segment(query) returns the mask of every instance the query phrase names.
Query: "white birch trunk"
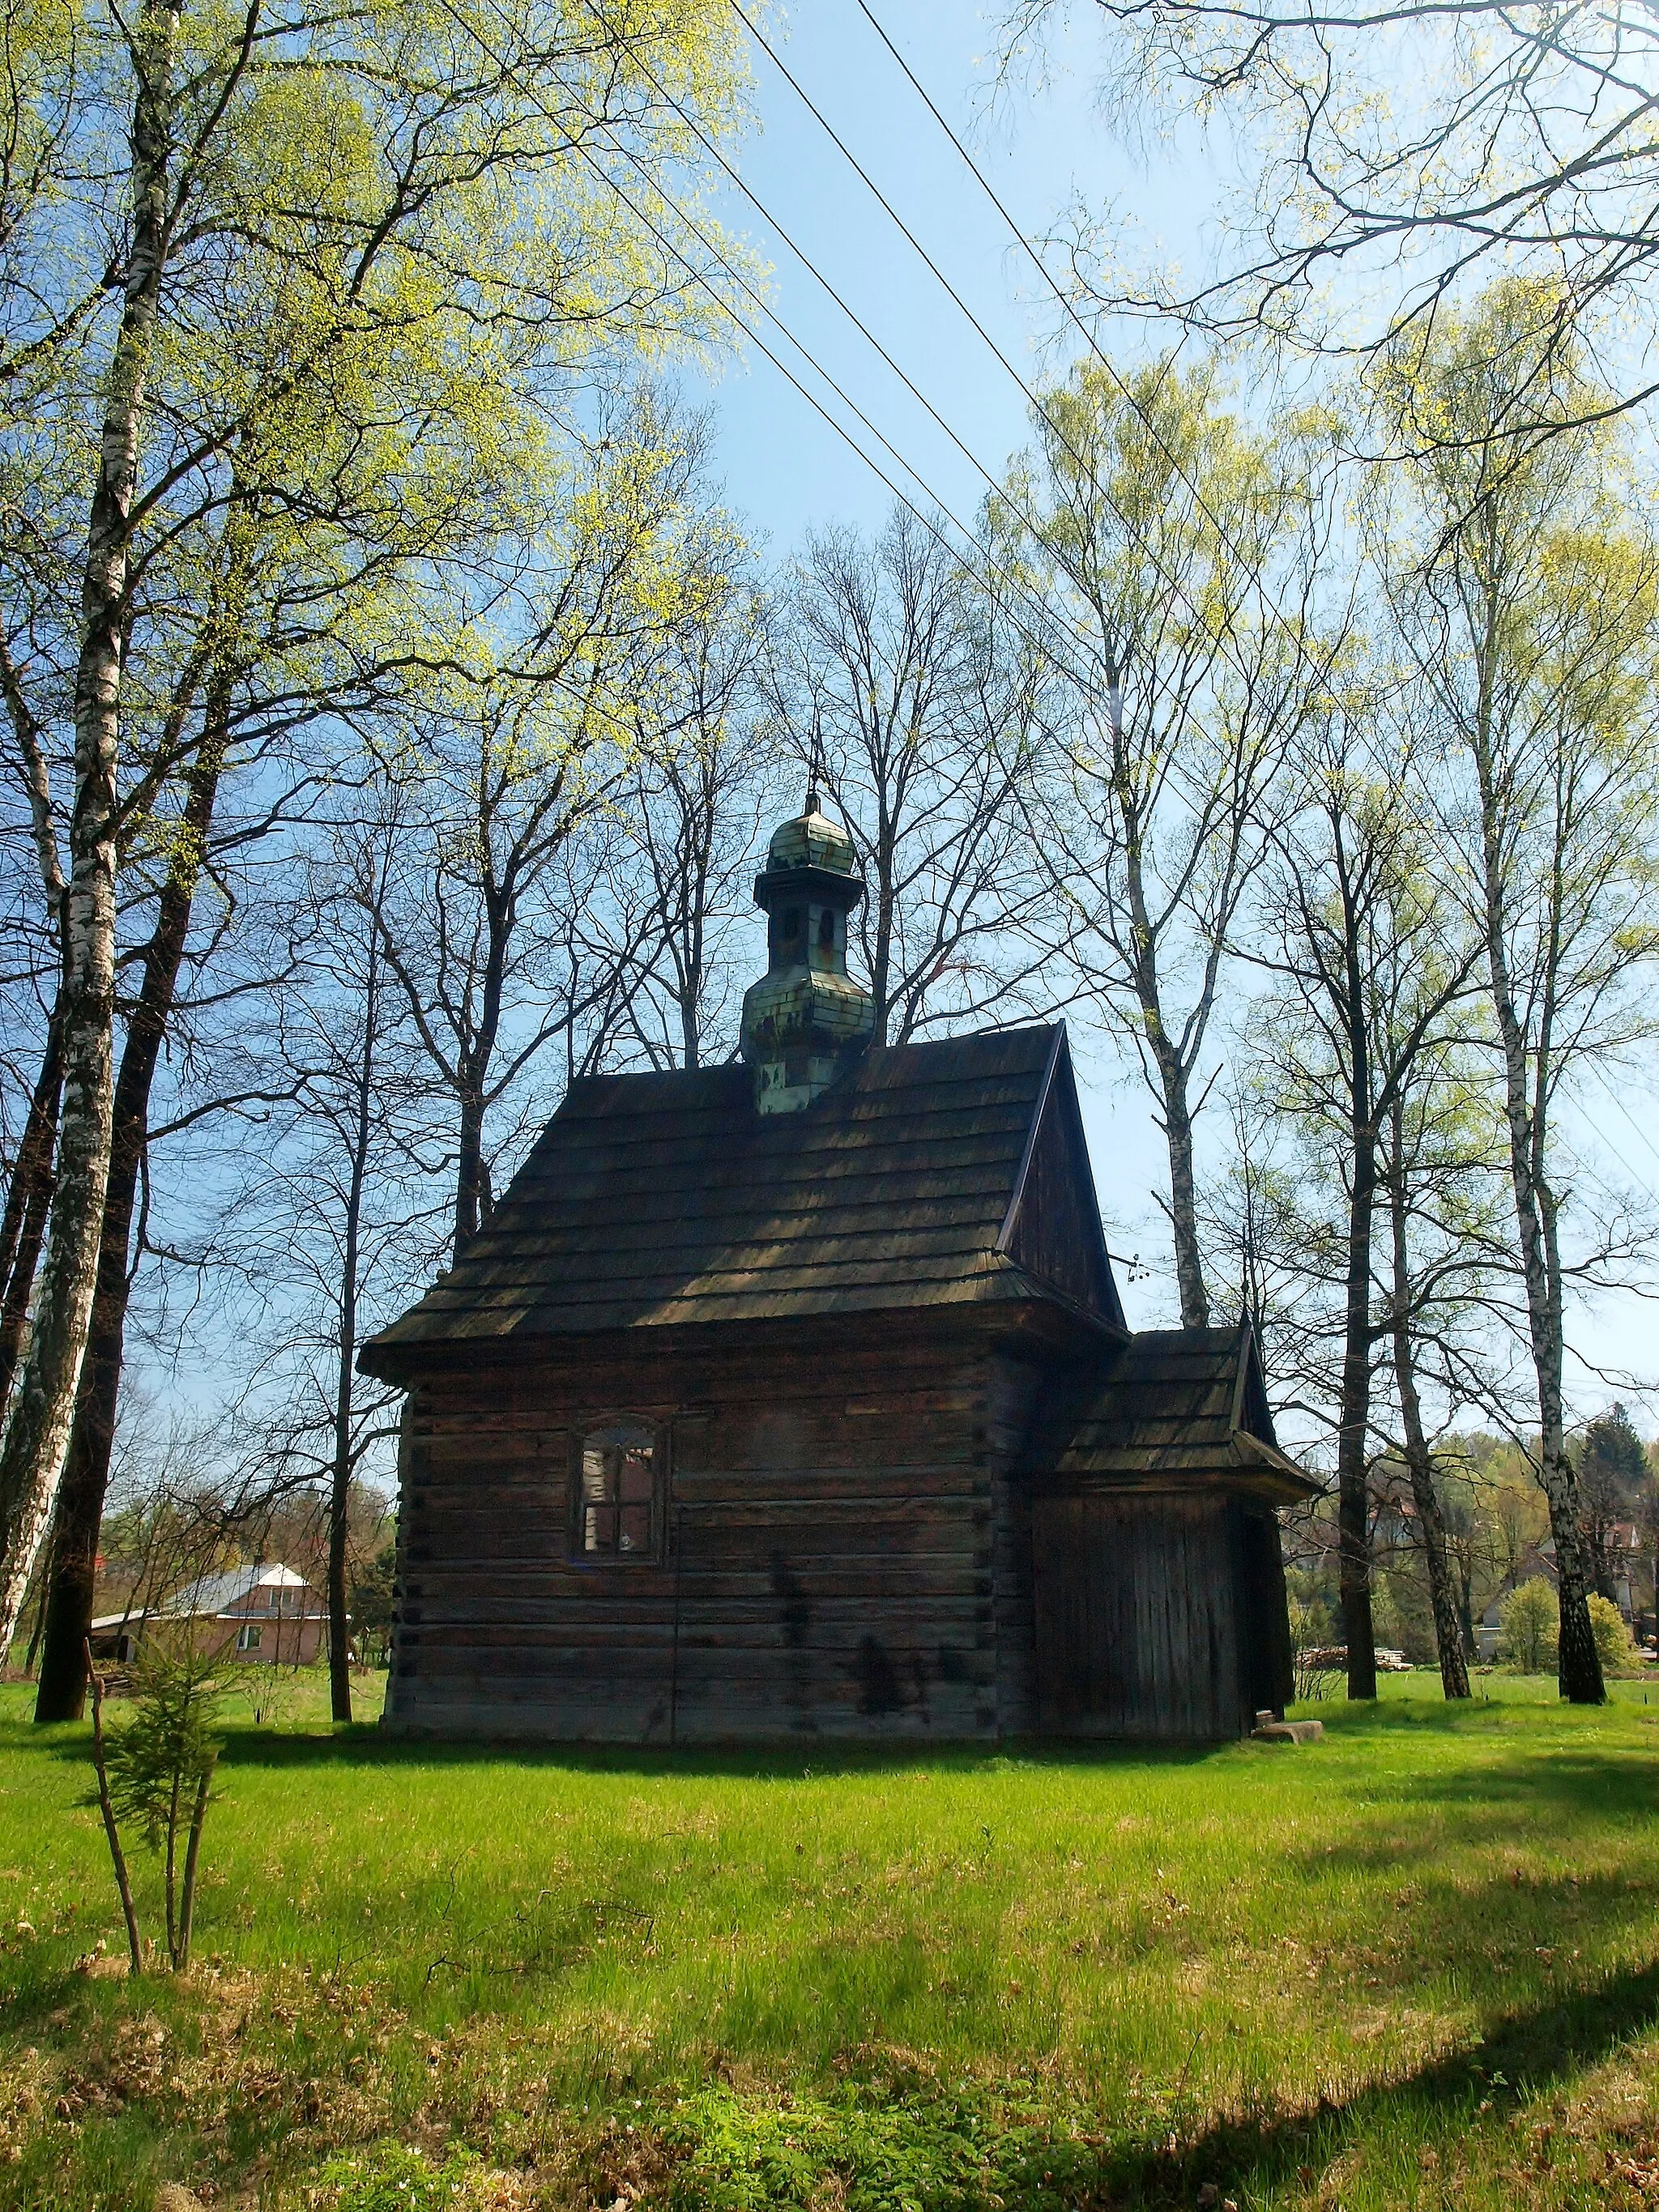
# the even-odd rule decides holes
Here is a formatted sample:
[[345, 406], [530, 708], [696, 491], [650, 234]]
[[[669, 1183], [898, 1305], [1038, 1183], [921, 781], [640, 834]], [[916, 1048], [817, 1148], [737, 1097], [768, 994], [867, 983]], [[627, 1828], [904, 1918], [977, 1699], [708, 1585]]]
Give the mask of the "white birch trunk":
[[40, 1547], [49, 1527], [64, 1468], [94, 1290], [112, 1127], [116, 897], [114, 817], [125, 617], [131, 556], [131, 516], [150, 347], [167, 254], [172, 80], [179, 12], [170, 0], [145, 0], [136, 42], [131, 166], [132, 240], [120, 323], [112, 361], [82, 582], [82, 637], [75, 695], [75, 784], [66, 894], [62, 1102], [50, 1231], [28, 1345], [0, 1447], [0, 1658], [9, 1650]]
[[1556, 1559], [1559, 1617], [1559, 1680], [1562, 1694], [1575, 1703], [1601, 1703], [1607, 1694], [1588, 1609], [1589, 1583], [1581, 1539], [1581, 1504], [1576, 1471], [1565, 1444], [1564, 1403], [1565, 1317], [1553, 1191], [1547, 1176], [1550, 1018], [1556, 975], [1550, 971], [1538, 1035], [1529, 1042], [1510, 977], [1500, 799], [1488, 743], [1482, 733], [1474, 750], [1480, 799], [1486, 951], [1491, 995], [1503, 1054], [1505, 1115], [1511, 1182], [1540, 1416], [1539, 1482], [1547, 1499]]

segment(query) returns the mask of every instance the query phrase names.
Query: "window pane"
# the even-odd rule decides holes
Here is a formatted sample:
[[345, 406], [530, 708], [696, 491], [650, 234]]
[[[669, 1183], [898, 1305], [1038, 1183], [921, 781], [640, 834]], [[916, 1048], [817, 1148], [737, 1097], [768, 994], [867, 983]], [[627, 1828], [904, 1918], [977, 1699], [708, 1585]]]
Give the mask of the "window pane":
[[659, 1472], [656, 1431], [653, 1425], [636, 1419], [620, 1419], [588, 1431], [580, 1439], [579, 1486], [575, 1504], [579, 1519], [579, 1546], [584, 1555], [653, 1558], [658, 1518], [656, 1502]]
[[585, 1511], [584, 1550], [592, 1553], [609, 1552], [615, 1548], [617, 1510], [609, 1506], [588, 1506]]
[[625, 1506], [622, 1509], [620, 1548], [623, 1552], [636, 1552], [648, 1549], [650, 1541], [650, 1510], [648, 1504]]
[[624, 1504], [650, 1500], [653, 1486], [653, 1453], [650, 1447], [637, 1447], [620, 1452], [619, 1494]]
[[584, 1500], [592, 1503], [604, 1503], [614, 1496], [614, 1462], [611, 1455], [599, 1448], [589, 1446], [584, 1449], [582, 1456], [582, 1492]]

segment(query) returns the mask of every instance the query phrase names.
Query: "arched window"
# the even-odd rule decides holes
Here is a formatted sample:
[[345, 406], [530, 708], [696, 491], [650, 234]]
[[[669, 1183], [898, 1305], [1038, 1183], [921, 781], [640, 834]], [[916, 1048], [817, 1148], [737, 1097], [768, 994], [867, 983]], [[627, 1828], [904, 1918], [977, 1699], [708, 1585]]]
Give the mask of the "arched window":
[[574, 1547], [580, 1558], [653, 1560], [661, 1551], [663, 1450], [656, 1426], [642, 1420], [621, 1418], [588, 1430], [580, 1438], [574, 1475]]

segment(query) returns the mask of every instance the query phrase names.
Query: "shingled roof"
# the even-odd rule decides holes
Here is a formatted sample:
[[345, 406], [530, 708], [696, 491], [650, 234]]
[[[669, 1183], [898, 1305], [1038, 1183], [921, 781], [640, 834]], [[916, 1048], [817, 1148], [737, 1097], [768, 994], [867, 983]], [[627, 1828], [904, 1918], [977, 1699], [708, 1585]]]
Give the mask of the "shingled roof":
[[835, 1088], [797, 1114], [757, 1115], [750, 1070], [740, 1067], [583, 1079], [574, 1085], [484, 1229], [419, 1303], [363, 1348], [364, 1369], [392, 1378], [410, 1372], [425, 1347], [647, 1327], [1037, 1299], [1060, 1302], [1120, 1331], [1124, 1324], [1103, 1238], [1062, 1024], [869, 1050]]
[[1052, 1462], [1054, 1479], [1063, 1485], [1080, 1478], [1126, 1487], [1177, 1488], [1188, 1481], [1209, 1487], [1218, 1478], [1281, 1504], [1298, 1502], [1320, 1488], [1278, 1448], [1254, 1331], [1234, 1328], [1141, 1332], [1125, 1345], [1103, 1377], [1069, 1407], [1055, 1408], [1055, 1420], [1070, 1435]]

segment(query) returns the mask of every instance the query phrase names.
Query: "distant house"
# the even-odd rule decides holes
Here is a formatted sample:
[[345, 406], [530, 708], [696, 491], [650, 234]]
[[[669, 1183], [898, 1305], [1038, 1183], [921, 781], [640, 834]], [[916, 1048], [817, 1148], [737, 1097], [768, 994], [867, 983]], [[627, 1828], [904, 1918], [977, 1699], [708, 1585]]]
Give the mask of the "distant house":
[[249, 1565], [198, 1579], [149, 1611], [105, 1615], [91, 1622], [93, 1657], [123, 1663], [131, 1659], [146, 1634], [163, 1632], [175, 1638], [187, 1628], [198, 1650], [220, 1650], [249, 1664], [297, 1666], [313, 1662], [327, 1646], [327, 1611], [323, 1600], [301, 1576], [281, 1563]]
[[[1547, 1537], [1540, 1544], [1527, 1547], [1511, 1573], [1493, 1596], [1476, 1627], [1477, 1650], [1483, 1661], [1494, 1658], [1498, 1654], [1503, 1606], [1515, 1589], [1532, 1579], [1543, 1579], [1554, 1591], [1559, 1581], [1553, 1540]], [[1610, 1526], [1606, 1539], [1616, 1603], [1627, 1622], [1635, 1622], [1631, 1576], [1643, 1550], [1640, 1530], [1632, 1522]]]

